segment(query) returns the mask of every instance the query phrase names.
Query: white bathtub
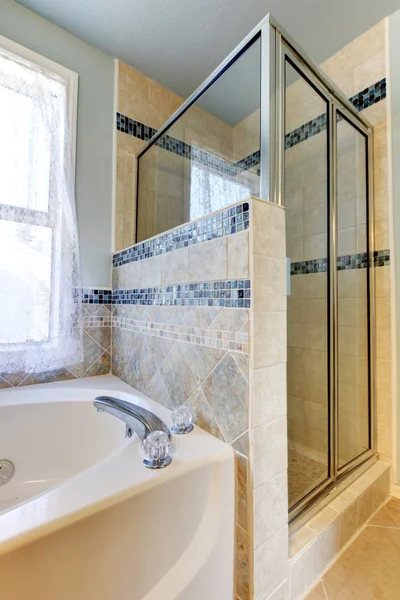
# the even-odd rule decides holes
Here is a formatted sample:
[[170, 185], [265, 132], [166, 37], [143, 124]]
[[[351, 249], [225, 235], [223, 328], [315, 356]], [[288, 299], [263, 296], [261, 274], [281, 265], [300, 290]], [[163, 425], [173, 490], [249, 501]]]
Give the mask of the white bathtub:
[[138, 438], [125, 439], [125, 424], [105, 413], [97, 413], [92, 404], [94, 397], [107, 394], [130, 400], [151, 410], [170, 425], [170, 412], [111, 375], [0, 391], [0, 459], [9, 459], [15, 466], [15, 475], [0, 491], [0, 600], [11, 600], [176, 600], [233, 599], [234, 511], [234, 460], [231, 448], [197, 428], [187, 436], [173, 436], [172, 464], [164, 469], [154, 471], [143, 467]]

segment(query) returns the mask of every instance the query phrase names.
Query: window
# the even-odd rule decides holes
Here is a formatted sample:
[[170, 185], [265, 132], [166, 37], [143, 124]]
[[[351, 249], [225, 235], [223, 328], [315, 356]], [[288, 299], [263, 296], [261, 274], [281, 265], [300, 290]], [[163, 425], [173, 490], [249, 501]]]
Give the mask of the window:
[[[209, 153], [192, 145], [191, 156], [192, 156], [190, 178], [190, 220], [201, 218], [210, 213], [224, 208], [241, 200], [247, 198], [253, 194], [250, 185], [236, 181], [233, 176], [228, 176], [218, 173], [212, 166], [213, 162], [229, 164], [231, 163]], [[205, 154], [209, 157], [209, 161], [204, 161]]]
[[48, 370], [76, 362], [76, 355], [72, 357], [70, 343], [76, 336], [76, 289], [79, 277], [79, 266], [74, 197], [74, 153], [76, 124], [77, 78], [76, 74], [0, 36], [0, 308], [0, 372], [13, 372], [17, 367], [21, 370]]

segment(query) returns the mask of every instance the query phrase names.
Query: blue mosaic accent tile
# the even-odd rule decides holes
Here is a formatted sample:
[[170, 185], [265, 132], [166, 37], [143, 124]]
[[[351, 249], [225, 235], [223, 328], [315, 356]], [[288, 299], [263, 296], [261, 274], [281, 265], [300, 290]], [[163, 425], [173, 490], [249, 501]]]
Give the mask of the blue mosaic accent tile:
[[[285, 135], [285, 150], [286, 150], [325, 130], [327, 126], [326, 112]], [[385, 78], [348, 99], [359, 112], [380, 101], [386, 98], [386, 78]]]
[[[306, 274], [327, 272], [328, 266], [328, 262], [326, 258], [313, 260], [294, 262], [291, 265], [291, 275], [299, 275]], [[367, 268], [371, 262], [368, 258], [368, 253], [358, 253], [356, 254], [340, 256], [337, 259], [337, 271]], [[390, 266], [390, 249], [386, 250], [374, 251], [373, 256], [373, 267]]]
[[[235, 163], [230, 162], [204, 150], [192, 146], [176, 138], [166, 134], [156, 141], [156, 145], [179, 156], [190, 159], [209, 168], [214, 171], [226, 177], [233, 178], [241, 172], [257, 167], [260, 163], [260, 151], [255, 152]], [[296, 145], [325, 130], [327, 125], [326, 114], [322, 114], [285, 135], [285, 149], [289, 149]], [[349, 100], [357, 110], [361, 111], [386, 98], [387, 93], [386, 86], [386, 78], [385, 78], [354, 95]], [[116, 126], [118, 130], [148, 142], [157, 132], [156, 129], [116, 112]], [[259, 175], [259, 168], [256, 173]]]
[[327, 125], [326, 112], [316, 118], [304, 124], [300, 127], [290, 132], [285, 135], [285, 150], [289, 149], [296, 145], [321, 132], [326, 129]]
[[[249, 170], [256, 167], [260, 164], [260, 152], [258, 149], [257, 151], [244, 158], [240, 160], [236, 163], [236, 167], [238, 168], [238, 172]], [[259, 170], [258, 168], [257, 173], [259, 176]]]
[[83, 288], [81, 291], [81, 299], [83, 303], [92, 304], [108, 304], [112, 303], [112, 289], [99, 289]]
[[126, 304], [141, 305], [164, 306], [201, 306], [222, 307], [249, 308], [251, 301], [251, 293], [250, 280], [231, 280], [206, 283], [191, 283], [169, 286], [164, 286], [152, 288], [147, 288], [123, 290], [113, 290], [113, 304]]
[[[207, 167], [211, 170], [226, 177], [233, 178], [238, 174], [259, 164], [259, 158], [260, 152], [258, 151], [234, 164], [202, 149], [192, 146], [174, 137], [164, 134], [155, 143], [155, 145], [184, 158], [192, 159], [192, 161]], [[116, 125], [118, 130], [148, 142], [158, 130], [130, 118], [118, 112], [116, 114]]]
[[327, 272], [328, 262], [326, 258], [317, 259], [304, 261], [295, 262], [291, 263], [291, 275], [313, 274], [316, 273]]
[[212, 216], [184, 225], [178, 229], [168, 232], [159, 236], [118, 252], [113, 255], [113, 267], [118, 267], [124, 264], [153, 257], [196, 244], [233, 234], [243, 231], [249, 228], [250, 218], [249, 203], [245, 202], [226, 209]]
[[361, 111], [378, 102], [386, 98], [387, 93], [386, 86], [386, 78], [383, 78], [382, 80], [369, 87], [349, 98], [350, 101], [357, 110]]
[[153, 128], [135, 120], [129, 118], [117, 112], [116, 115], [116, 125], [118, 130], [143, 140], [148, 142], [157, 131], [157, 129]]
[[374, 261], [374, 266], [376, 267], [389, 266], [390, 264], [390, 249], [385, 249], [387, 250], [374, 251], [373, 255]]

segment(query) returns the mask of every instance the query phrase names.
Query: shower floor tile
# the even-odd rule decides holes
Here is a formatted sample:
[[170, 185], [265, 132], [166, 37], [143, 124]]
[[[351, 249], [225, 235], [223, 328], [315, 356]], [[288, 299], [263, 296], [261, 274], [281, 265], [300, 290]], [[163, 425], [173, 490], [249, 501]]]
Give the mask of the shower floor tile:
[[327, 477], [327, 466], [320, 463], [298, 452], [294, 447], [289, 445], [288, 458], [288, 484], [289, 506], [291, 506], [301, 499]]
[[391, 497], [382, 509], [369, 520], [366, 527], [323, 577], [316, 587], [307, 595], [307, 600], [398, 600], [400, 596], [400, 500]]

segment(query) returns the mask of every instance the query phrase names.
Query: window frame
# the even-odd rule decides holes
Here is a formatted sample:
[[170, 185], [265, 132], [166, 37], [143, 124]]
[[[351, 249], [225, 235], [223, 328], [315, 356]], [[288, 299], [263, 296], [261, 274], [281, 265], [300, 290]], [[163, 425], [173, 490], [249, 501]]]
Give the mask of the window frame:
[[[61, 78], [65, 82], [67, 105], [67, 116], [70, 140], [72, 174], [74, 190], [76, 186], [76, 151], [78, 104], [78, 83], [79, 77], [77, 73], [64, 66], [33, 51], [5, 37], [0, 35], [0, 48], [34, 65], [43, 71]], [[7, 207], [16, 216], [12, 221], [35, 225], [49, 226], [51, 207], [49, 207], [50, 212], [46, 214], [39, 211], [8, 205], [0, 204], [0, 219], [3, 208]], [[37, 346], [46, 347], [52, 344], [50, 339], [39, 341], [16, 342], [12, 344], [16, 351], [27, 346]], [[52, 266], [51, 279], [52, 292], [51, 303], [52, 308], [57, 302], [60, 293], [55, 280], [54, 266]], [[52, 234], [53, 244], [53, 251], [55, 251], [56, 243], [53, 230]], [[53, 308], [50, 315], [53, 320], [55, 316]], [[54, 323], [50, 323], [50, 333], [53, 329]]]

